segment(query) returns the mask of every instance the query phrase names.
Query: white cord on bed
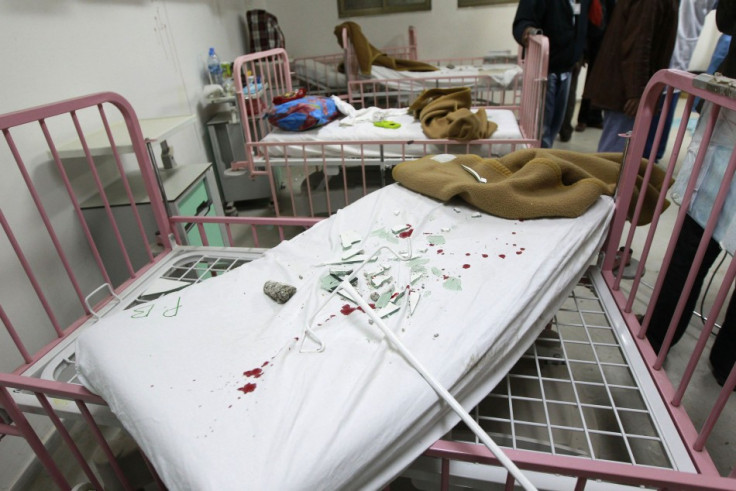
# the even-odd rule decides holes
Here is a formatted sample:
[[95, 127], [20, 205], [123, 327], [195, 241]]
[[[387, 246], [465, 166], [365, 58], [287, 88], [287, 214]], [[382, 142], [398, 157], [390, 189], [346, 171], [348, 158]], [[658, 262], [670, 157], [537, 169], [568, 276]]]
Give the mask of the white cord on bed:
[[521, 472], [518, 468], [459, 403], [422, 365], [404, 345], [394, 333], [390, 330], [351, 284], [347, 281], [343, 281], [335, 290], [343, 288], [374, 322], [394, 346], [416, 371], [420, 373], [425, 380], [446, 403], [460, 416], [464, 423], [468, 426], [499, 461], [513, 476], [522, 487], [528, 491], [537, 489]]

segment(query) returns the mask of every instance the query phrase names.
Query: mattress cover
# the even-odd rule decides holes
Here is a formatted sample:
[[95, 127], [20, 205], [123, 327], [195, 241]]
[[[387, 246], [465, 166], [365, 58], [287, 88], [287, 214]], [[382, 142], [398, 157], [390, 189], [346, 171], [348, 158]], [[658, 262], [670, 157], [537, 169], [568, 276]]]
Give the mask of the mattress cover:
[[[399, 158], [421, 156], [436, 153], [474, 153], [473, 148], [481, 152], [488, 150], [472, 144], [469, 150], [465, 144], [451, 145], [446, 149], [444, 145], [424, 144], [427, 139], [423, 132], [421, 123], [408, 113], [406, 108], [386, 110], [386, 119], [399, 123], [401, 127], [395, 128], [376, 127], [371, 120], [346, 125], [343, 120], [336, 120], [324, 126], [303, 132], [292, 132], [275, 128], [262, 139], [261, 143], [281, 143], [293, 145], [270, 145], [261, 149], [265, 153], [266, 149], [269, 157], [282, 157], [286, 154], [295, 157], [322, 157], [324, 151], [326, 157], [339, 157], [343, 156], [361, 158]], [[496, 123], [498, 127], [491, 137], [490, 141], [518, 140], [523, 138], [516, 117], [512, 110], [486, 109], [487, 119]], [[513, 146], [494, 143], [492, 150], [494, 155], [502, 155], [510, 152]], [[393, 145], [391, 143], [358, 145], [359, 140], [368, 143], [372, 141], [385, 142], [416, 142], [415, 144]], [[325, 145], [321, 142], [346, 142], [343, 144]], [[307, 143], [318, 143], [319, 145], [303, 146]]]
[[[254, 261], [221, 276], [104, 319], [86, 329], [77, 340], [77, 369], [85, 386], [102, 396], [148, 457], [169, 489], [376, 489], [389, 481], [459, 420], [349, 299], [327, 292], [347, 256], [377, 256], [357, 272], [357, 288], [414, 355], [469, 410], [499, 382], [555, 312], [601, 245], [613, 207], [611, 199], [602, 198], [578, 219], [506, 220], [482, 214], [460, 203], [443, 204], [395, 184], [372, 193]], [[277, 304], [263, 293], [264, 282], [272, 280], [296, 286], [296, 294], [285, 304]], [[304, 333], [309, 325], [325, 349], [315, 353], [318, 342]]]
[[523, 70], [518, 64], [485, 64], [483, 65], [470, 65], [444, 66], [435, 71], [424, 72], [412, 71], [399, 71], [386, 67], [375, 65], [371, 67], [371, 79], [386, 80], [386, 85], [395, 88], [401, 88], [402, 84], [394, 79], [430, 80], [439, 78], [436, 87], [456, 87], [459, 81], [465, 85], [468, 81], [458, 80], [462, 78], [469, 79], [475, 77], [488, 77], [499, 87], [509, 87], [522, 74]]

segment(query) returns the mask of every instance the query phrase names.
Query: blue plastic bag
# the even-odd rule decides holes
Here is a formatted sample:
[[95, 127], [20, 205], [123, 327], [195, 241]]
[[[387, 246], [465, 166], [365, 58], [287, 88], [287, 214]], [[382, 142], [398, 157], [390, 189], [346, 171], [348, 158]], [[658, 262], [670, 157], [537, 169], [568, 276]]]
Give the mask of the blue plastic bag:
[[329, 98], [320, 96], [305, 96], [305, 97], [289, 101], [274, 107], [268, 116], [269, 123], [284, 130], [291, 131], [304, 131], [327, 124], [337, 118], [340, 114], [333, 100]]

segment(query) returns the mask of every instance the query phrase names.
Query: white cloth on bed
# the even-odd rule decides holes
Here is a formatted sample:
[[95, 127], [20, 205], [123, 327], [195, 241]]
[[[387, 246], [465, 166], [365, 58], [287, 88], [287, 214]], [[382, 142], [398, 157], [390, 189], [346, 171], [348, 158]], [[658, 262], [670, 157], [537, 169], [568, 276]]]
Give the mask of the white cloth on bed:
[[[370, 254], [383, 246], [412, 251], [416, 259], [401, 263], [385, 252], [363, 271], [387, 267], [398, 292], [411, 291], [399, 300], [400, 310], [384, 320], [414, 354], [468, 408], [478, 403], [525, 351], [568, 294], [602, 242], [613, 207], [611, 199], [603, 198], [578, 219], [506, 220], [482, 214], [462, 204], [443, 204], [394, 184], [368, 195], [293, 239], [265, 253], [263, 257], [223, 275], [99, 321], [80, 335], [76, 347], [77, 367], [87, 388], [101, 395], [148, 456], [169, 489], [377, 489], [391, 479], [458, 421], [421, 378], [352, 304], [338, 295], [324, 305], [328, 293], [322, 289], [331, 263], [345, 254], [340, 237], [350, 231], [363, 239], [352, 247]], [[286, 305], [277, 304], [261, 292], [268, 279], [297, 286], [297, 292]], [[300, 353], [307, 322], [327, 345], [323, 353]], [[413, 314], [409, 316], [407, 295], [422, 295]], [[371, 291], [362, 271], [358, 288], [367, 299]], [[412, 283], [412, 273], [424, 275]]]
[[489, 77], [498, 85], [502, 87], [509, 87], [515, 79], [521, 75], [523, 71], [521, 67], [515, 64], [488, 64], [484, 65], [460, 65], [450, 68], [445, 66], [436, 71], [398, 71], [390, 68], [375, 65], [371, 67], [371, 79], [386, 80], [385, 85], [394, 88], [400, 88], [404, 86], [396, 79], [408, 79], [422, 81], [437, 79], [433, 87], [453, 87], [470, 84], [477, 77]]
[[[283, 157], [284, 153], [293, 157], [323, 157], [323, 152], [326, 157], [380, 158], [401, 159], [440, 153], [481, 153], [487, 157], [487, 148], [481, 148], [477, 145], [451, 144], [447, 148], [443, 145], [429, 143], [420, 123], [404, 109], [392, 109], [388, 119], [401, 124], [399, 128], [391, 129], [374, 126], [369, 120], [358, 124], [342, 125], [339, 119], [321, 127], [301, 132], [292, 132], [275, 128], [262, 139], [261, 143], [283, 143], [292, 145], [270, 145], [260, 148], [263, 153], [267, 150], [269, 157]], [[511, 110], [486, 109], [487, 118], [499, 126], [488, 141], [493, 141], [492, 155], [504, 155], [514, 149], [512, 145], [503, 143], [504, 140], [521, 140], [522, 136], [515, 114]], [[340, 142], [333, 144], [326, 144], [326, 142]], [[380, 144], [373, 144], [369, 142], [383, 142]]]

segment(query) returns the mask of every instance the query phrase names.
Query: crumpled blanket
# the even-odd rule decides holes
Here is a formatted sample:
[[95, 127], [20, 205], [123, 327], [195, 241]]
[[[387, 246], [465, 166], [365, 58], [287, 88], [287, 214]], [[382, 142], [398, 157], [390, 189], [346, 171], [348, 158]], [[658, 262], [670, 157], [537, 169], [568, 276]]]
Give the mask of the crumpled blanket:
[[[458, 197], [488, 213], [508, 219], [528, 219], [548, 217], [579, 217], [602, 195], [612, 196], [615, 190], [623, 157], [622, 153], [584, 153], [561, 150], [539, 149], [525, 149], [513, 152], [498, 159], [484, 158], [472, 154], [456, 155], [429, 155], [413, 161], [402, 162], [392, 169], [393, 178], [408, 188], [443, 201]], [[640, 224], [649, 224], [666, 175], [663, 170], [655, 166], [646, 189]], [[631, 216], [638, 197], [647, 163], [642, 159], [633, 200], [629, 212]], [[463, 165], [472, 169], [488, 182], [480, 183]], [[665, 201], [665, 209], [670, 202]]]
[[424, 133], [428, 138], [437, 139], [453, 139], [463, 141], [488, 138], [494, 133], [498, 126], [495, 122], [488, 121], [486, 111], [481, 107], [474, 112], [470, 109], [471, 105], [471, 91], [469, 87], [433, 89], [426, 90], [410, 105], [408, 112], [416, 117], [420, 121]]
[[380, 51], [371, 44], [364, 35], [360, 26], [353, 22], [349, 21], [341, 24], [335, 27], [334, 32], [341, 47], [344, 47], [342, 43], [342, 32], [343, 28], [347, 29], [348, 36], [354, 48], [358, 62], [360, 73], [364, 75], [371, 75], [371, 65], [379, 65], [399, 71], [434, 71], [439, 69], [433, 65], [418, 61], [392, 57]]

